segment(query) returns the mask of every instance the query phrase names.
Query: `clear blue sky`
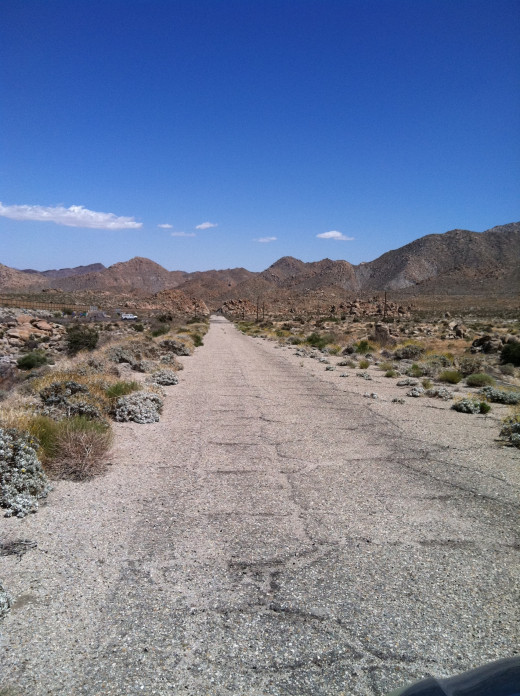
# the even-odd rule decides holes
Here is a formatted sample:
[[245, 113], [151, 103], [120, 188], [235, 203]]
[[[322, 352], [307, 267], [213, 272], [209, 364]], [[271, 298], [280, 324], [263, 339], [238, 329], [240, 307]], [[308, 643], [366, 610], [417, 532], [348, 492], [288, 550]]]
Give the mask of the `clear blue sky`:
[[514, 0], [164, 0], [2, 0], [0, 42], [0, 263], [19, 268], [45, 269], [100, 262], [107, 265], [139, 255], [153, 259], [169, 269], [200, 270], [240, 266], [259, 271], [286, 254], [308, 261], [326, 257], [363, 262], [424, 235], [461, 227], [478, 231], [520, 219], [520, 2]]

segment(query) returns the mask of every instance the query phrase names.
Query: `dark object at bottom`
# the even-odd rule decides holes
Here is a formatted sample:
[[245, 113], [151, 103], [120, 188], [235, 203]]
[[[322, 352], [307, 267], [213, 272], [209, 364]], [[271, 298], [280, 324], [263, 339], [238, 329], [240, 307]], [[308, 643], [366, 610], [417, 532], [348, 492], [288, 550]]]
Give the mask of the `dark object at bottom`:
[[490, 663], [481, 667], [447, 679], [428, 678], [408, 687], [404, 687], [393, 692], [388, 696], [520, 696], [520, 656], [505, 659]]

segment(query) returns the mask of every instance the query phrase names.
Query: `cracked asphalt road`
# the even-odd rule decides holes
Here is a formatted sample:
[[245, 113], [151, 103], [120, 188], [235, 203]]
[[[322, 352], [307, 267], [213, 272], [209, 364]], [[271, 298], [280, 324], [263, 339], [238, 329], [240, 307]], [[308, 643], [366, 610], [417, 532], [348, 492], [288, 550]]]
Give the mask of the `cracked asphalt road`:
[[71, 497], [59, 513], [54, 502], [24, 522], [26, 535], [37, 540], [40, 555], [29, 553], [4, 573], [25, 599], [4, 622], [4, 681], [15, 694], [67, 694], [104, 695], [163, 694], [271, 696], [379, 695], [431, 673], [442, 677], [515, 653], [518, 639], [518, 492], [507, 477], [481, 466], [485, 450], [463, 436], [454, 451], [442, 446], [431, 433], [424, 439], [403, 429], [398, 406], [377, 406], [328, 377], [319, 378], [272, 344], [242, 336], [223, 318], [214, 318], [204, 346], [186, 361], [180, 384], [170, 388], [162, 423], [149, 426], [122, 425], [114, 468], [80, 497], [74, 484], [61, 484], [60, 493]]

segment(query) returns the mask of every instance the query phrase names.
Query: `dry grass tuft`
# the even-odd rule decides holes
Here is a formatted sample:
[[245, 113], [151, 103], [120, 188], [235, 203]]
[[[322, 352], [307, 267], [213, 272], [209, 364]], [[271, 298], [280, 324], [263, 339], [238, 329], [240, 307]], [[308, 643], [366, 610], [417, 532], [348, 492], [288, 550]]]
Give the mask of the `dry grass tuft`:
[[[92, 427], [77, 427], [77, 419], [72, 419], [63, 423], [57, 436], [56, 447], [56, 456], [47, 462], [45, 467], [49, 474], [54, 478], [78, 481], [87, 480], [106, 471], [106, 460], [105, 456], [111, 445], [113, 437], [110, 429], [101, 429], [97, 423]], [[83, 424], [86, 425], [93, 425], [92, 421]]]

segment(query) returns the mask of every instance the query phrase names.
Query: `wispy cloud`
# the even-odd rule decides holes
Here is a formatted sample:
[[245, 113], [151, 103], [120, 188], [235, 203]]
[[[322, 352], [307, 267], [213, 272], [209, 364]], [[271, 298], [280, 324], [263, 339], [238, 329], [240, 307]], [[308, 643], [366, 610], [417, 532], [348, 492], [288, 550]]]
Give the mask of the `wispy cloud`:
[[269, 243], [277, 240], [277, 237], [273, 236], [269, 237], [263, 237], [255, 239], [255, 241], [262, 243]]
[[67, 208], [62, 206], [48, 207], [33, 205], [20, 205], [4, 206], [0, 201], [0, 215], [14, 220], [29, 221], [46, 221], [65, 226], [98, 229], [136, 229], [142, 227], [142, 223], [135, 221], [133, 217], [121, 217], [112, 213], [96, 212], [80, 206], [71, 206]]
[[216, 223], [206, 222], [205, 222], [198, 225], [197, 225], [195, 229], [202, 230], [204, 230], [217, 227], [218, 226]]
[[182, 231], [178, 232], [173, 232], [172, 231], [171, 236], [176, 237], [194, 237], [197, 235], [194, 233], [189, 233]]
[[160, 224], [156, 225], [160, 228], [167, 229], [172, 229], [173, 227], [173, 225], [166, 223], [162, 223], [164, 224]]
[[332, 230], [324, 233], [316, 234], [317, 238], [338, 240], [345, 241], [353, 241], [354, 239], [353, 237], [349, 237], [340, 232], [336, 230]]

